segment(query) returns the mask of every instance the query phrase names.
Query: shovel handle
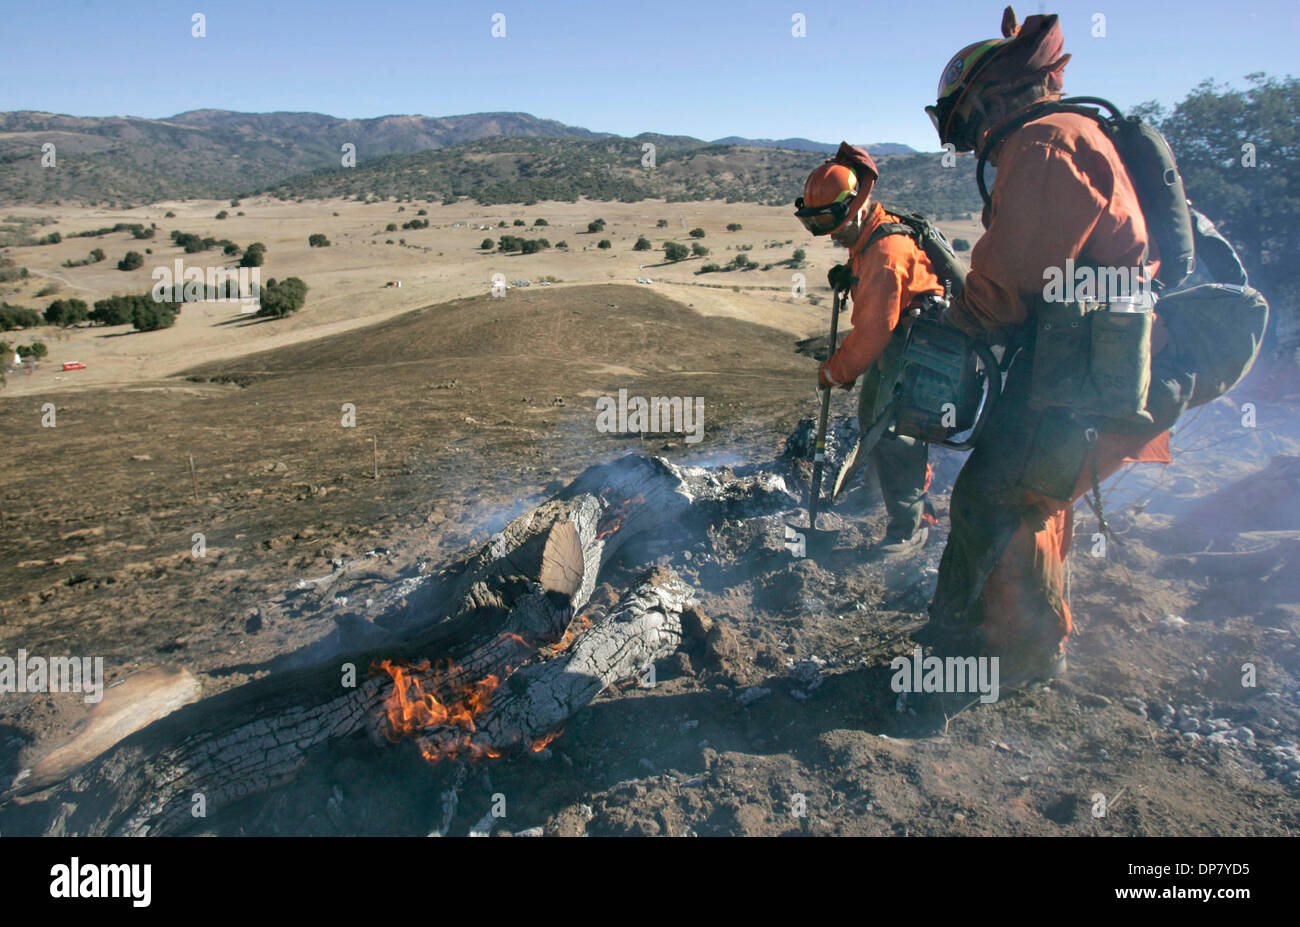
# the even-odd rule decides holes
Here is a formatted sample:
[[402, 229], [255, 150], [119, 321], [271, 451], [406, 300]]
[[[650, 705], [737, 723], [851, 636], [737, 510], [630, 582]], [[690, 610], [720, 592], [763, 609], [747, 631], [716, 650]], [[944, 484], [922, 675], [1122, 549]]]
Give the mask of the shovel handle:
[[[830, 387], [822, 387], [821, 405], [814, 452], [814, 462], [809, 505], [809, 530], [816, 530], [816, 517], [819, 506], [821, 485], [824, 469], [827, 431], [831, 393]], [[843, 307], [846, 291], [838, 290], [834, 293], [828, 359], [835, 354], [837, 346], [838, 317]]]

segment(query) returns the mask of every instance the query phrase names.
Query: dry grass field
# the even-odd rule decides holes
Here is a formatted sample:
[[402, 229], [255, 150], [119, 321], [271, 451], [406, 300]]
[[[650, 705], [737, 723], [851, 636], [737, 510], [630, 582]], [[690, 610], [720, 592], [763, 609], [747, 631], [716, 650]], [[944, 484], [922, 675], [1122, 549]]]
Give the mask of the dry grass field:
[[[238, 306], [220, 303], [188, 305], [171, 329], [140, 334], [127, 327], [58, 329], [48, 327], [7, 335], [12, 344], [44, 339], [51, 352], [37, 373], [10, 377], [4, 396], [41, 395], [84, 387], [119, 386], [167, 377], [188, 367], [352, 330], [418, 307], [489, 292], [493, 274], [504, 273], [506, 280], [557, 278], [560, 286], [634, 282], [639, 277], [652, 279], [654, 288], [700, 313], [742, 319], [804, 336], [821, 332], [828, 321], [827, 300], [819, 307], [791, 296], [793, 269], [785, 264], [797, 247], [807, 251], [805, 274], [809, 292], [825, 294], [825, 272], [845, 254], [827, 242], [812, 240], [787, 210], [750, 204], [700, 203], [547, 203], [486, 209], [467, 202], [451, 206], [380, 203], [333, 200], [296, 203], [258, 197], [231, 207], [227, 201], [163, 202], [126, 211], [15, 207], [8, 214], [56, 218], [41, 232], [60, 231], [65, 238], [60, 244], [6, 249], [9, 257], [32, 273], [27, 283], [0, 287], [0, 300], [39, 309], [51, 300], [34, 295], [53, 280], [60, 286], [57, 296], [93, 301], [117, 293], [144, 293], [153, 285], [152, 270], [182, 257], [188, 266], [234, 266], [218, 250], [186, 255], [168, 239], [172, 230], [233, 240], [242, 246], [259, 240], [269, 248], [261, 279], [299, 276], [310, 286], [306, 308], [290, 318], [270, 322], [239, 315]], [[553, 248], [532, 255], [488, 253], [478, 249], [482, 240], [506, 234], [548, 238]], [[662, 244], [666, 239], [690, 244], [689, 229], [704, 228], [710, 256], [665, 265]], [[69, 238], [69, 233], [115, 225], [118, 221], [159, 225], [153, 240], [135, 241], [127, 231], [96, 238]], [[695, 275], [705, 262], [727, 263], [743, 245], [751, 259], [772, 269]], [[119, 271], [115, 263], [129, 250], [142, 251], [153, 248], [138, 271]], [[93, 266], [65, 268], [64, 261], [82, 259], [94, 247], [104, 248], [108, 259]], [[974, 241], [977, 222], [945, 224], [945, 231]], [[400, 230], [401, 223], [417, 218], [417, 209], [428, 210], [429, 229]], [[328, 248], [309, 248], [307, 236], [320, 232], [331, 240]], [[588, 234], [586, 225], [599, 217], [607, 221], [604, 233]], [[631, 250], [642, 234], [654, 244], [651, 251]], [[64, 361], [85, 362], [87, 369], [64, 373]], [[741, 223], [742, 231], [726, 232], [728, 223]], [[402, 288], [384, 288], [389, 280], [401, 280]], [[224, 220], [213, 218], [223, 208], [231, 214]], [[600, 239], [609, 239], [612, 248], [598, 249]], [[540, 217], [548, 226], [532, 227]]]

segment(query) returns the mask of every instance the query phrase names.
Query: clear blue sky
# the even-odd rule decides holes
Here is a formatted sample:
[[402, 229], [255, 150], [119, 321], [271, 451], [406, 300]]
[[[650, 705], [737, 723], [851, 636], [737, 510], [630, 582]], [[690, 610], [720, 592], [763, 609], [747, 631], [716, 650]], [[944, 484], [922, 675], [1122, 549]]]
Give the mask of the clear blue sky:
[[[0, 0], [0, 110], [31, 109], [83, 115], [133, 115], [157, 118], [196, 108], [312, 111], [357, 118], [396, 113], [444, 115], [489, 111], [521, 111], [623, 136], [649, 131], [714, 138], [730, 135], [864, 142], [899, 141], [930, 150], [938, 147], [922, 107], [932, 101], [940, 69], [960, 46], [997, 35], [1003, 3], [970, 0], [781, 0], [526, 0], [386, 2], [382, 0], [167, 0]], [[1259, 70], [1282, 77], [1298, 70], [1299, 0], [1093, 0], [1044, 4], [1034, 0], [1016, 6], [1021, 18], [1044, 9], [1061, 14], [1070, 61], [1066, 91], [1106, 96], [1125, 107], [1151, 98], [1173, 104], [1206, 76], [1241, 86], [1244, 75]], [[206, 14], [207, 38], [191, 37], [191, 13]], [[806, 15], [807, 38], [791, 37], [792, 14]], [[506, 37], [491, 38], [491, 16], [506, 14]], [[1106, 38], [1091, 36], [1096, 12], [1106, 14]]]

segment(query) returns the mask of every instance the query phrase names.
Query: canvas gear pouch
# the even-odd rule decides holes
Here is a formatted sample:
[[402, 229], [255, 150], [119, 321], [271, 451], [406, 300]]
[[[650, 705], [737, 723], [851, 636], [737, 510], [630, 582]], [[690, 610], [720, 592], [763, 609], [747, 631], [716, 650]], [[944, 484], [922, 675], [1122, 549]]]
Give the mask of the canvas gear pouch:
[[1017, 485], [1020, 490], [1034, 492], [1054, 499], [1069, 500], [1092, 446], [1088, 439], [1090, 427], [1086, 421], [1077, 417], [1068, 410], [1060, 407], [1042, 413], [1034, 431], [1031, 448], [1026, 460], [1024, 470]]
[[1055, 408], [1073, 408], [1080, 402], [1088, 388], [1088, 370], [1090, 358], [1089, 315], [1098, 304], [1079, 301], [1066, 302], [1045, 302], [1039, 305], [1036, 312], [1033, 346], [1033, 365], [1029, 401], [1030, 407], [1039, 410]]
[[1154, 419], [1145, 411], [1151, 379], [1151, 340], [1153, 312], [1137, 303], [1113, 301], [1089, 315], [1091, 344], [1090, 348], [1089, 379], [1096, 396], [1094, 413], [1105, 418], [1150, 424]]
[[1151, 378], [1150, 348], [1153, 317], [1151, 310], [1135, 309], [1135, 303], [1118, 300], [1108, 303], [1080, 301], [1041, 303], [1036, 312], [1033, 366], [1029, 404], [1035, 410], [1064, 409], [1086, 417], [1100, 417], [1130, 424], [1150, 425], [1153, 420], [1145, 410]]

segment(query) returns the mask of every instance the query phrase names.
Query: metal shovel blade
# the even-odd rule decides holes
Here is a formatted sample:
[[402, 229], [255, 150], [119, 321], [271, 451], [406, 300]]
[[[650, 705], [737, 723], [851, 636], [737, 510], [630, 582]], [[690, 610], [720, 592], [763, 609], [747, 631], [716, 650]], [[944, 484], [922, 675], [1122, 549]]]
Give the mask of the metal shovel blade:
[[801, 523], [785, 523], [785, 546], [797, 560], [802, 558], [823, 559], [834, 550], [840, 533], [839, 529], [811, 529]]
[[[816, 519], [820, 504], [821, 486], [824, 471], [826, 454], [826, 438], [830, 401], [830, 388], [823, 386], [820, 391], [820, 410], [815, 441], [814, 462], [808, 508], [808, 527], [788, 522], [785, 527], [785, 546], [796, 557], [823, 557], [834, 549], [839, 530], [820, 530], [816, 528]], [[847, 291], [836, 291], [833, 302], [829, 344], [833, 355], [837, 342], [838, 318], [847, 297]]]

